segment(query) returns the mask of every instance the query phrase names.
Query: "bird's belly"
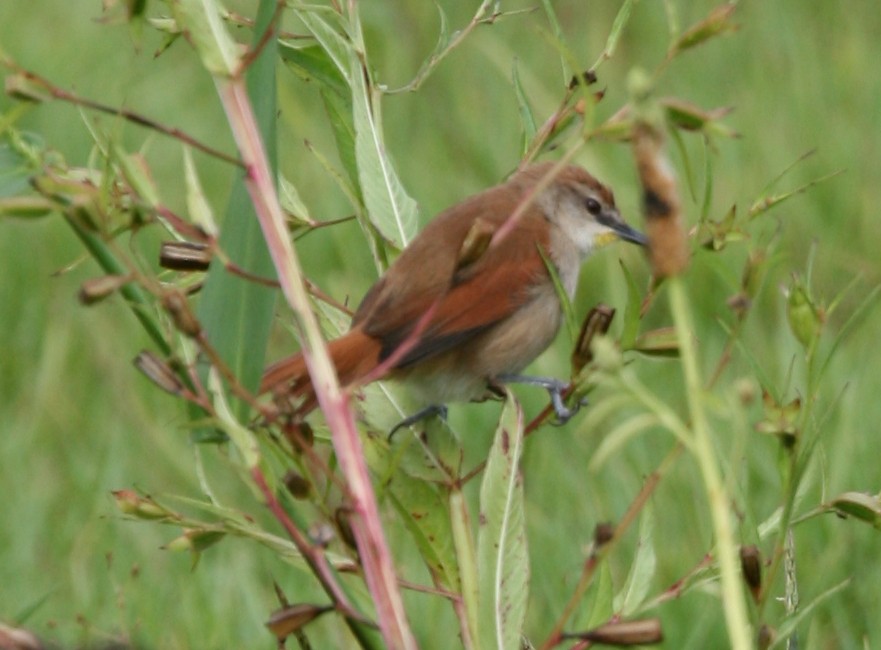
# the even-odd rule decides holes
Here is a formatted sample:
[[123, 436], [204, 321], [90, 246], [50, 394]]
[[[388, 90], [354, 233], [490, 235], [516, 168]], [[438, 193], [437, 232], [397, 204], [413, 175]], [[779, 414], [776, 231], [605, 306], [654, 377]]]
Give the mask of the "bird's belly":
[[500, 375], [519, 373], [547, 348], [556, 336], [561, 320], [560, 304], [553, 289], [539, 294], [511, 316], [458, 347], [396, 372], [394, 376], [410, 387], [425, 404], [437, 404], [478, 399], [485, 396], [488, 380]]

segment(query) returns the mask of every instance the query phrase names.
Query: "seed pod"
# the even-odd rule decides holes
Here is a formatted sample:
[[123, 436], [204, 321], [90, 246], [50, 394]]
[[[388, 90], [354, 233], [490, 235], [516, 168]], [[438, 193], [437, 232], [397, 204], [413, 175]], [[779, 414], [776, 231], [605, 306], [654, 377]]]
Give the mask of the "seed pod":
[[112, 294], [131, 280], [131, 275], [107, 275], [87, 280], [82, 284], [78, 293], [78, 298], [83, 305], [91, 305], [101, 301]]

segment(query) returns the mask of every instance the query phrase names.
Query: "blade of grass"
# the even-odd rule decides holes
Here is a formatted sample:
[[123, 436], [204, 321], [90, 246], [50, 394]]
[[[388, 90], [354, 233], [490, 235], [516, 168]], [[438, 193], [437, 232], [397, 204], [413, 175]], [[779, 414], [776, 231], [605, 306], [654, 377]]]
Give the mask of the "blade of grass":
[[[276, 291], [230, 273], [221, 265], [213, 264], [206, 279], [197, 313], [208, 338], [245, 388], [256, 389], [262, 372], [276, 298]], [[262, 232], [242, 176], [237, 176], [232, 190], [220, 238], [220, 246], [232, 262], [251, 273], [262, 277], [273, 277], [274, 269]], [[275, 79], [276, 39], [270, 39], [247, 72], [247, 85], [271, 168], [276, 170], [276, 83]], [[275, 0], [261, 0], [254, 32], [255, 44], [267, 28], [275, 10]], [[239, 401], [235, 407], [236, 416], [243, 418], [248, 406]]]

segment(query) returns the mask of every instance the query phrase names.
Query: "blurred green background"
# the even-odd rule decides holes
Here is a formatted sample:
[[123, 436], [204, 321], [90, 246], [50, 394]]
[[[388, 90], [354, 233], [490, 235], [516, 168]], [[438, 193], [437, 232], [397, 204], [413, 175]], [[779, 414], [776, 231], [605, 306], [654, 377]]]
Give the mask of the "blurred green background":
[[[99, 647], [119, 638], [145, 648], [275, 647], [262, 623], [276, 604], [271, 582], [304, 580], [261, 549], [230, 539], [206, 554], [194, 570], [189, 556], [159, 550], [175, 533], [119, 519], [109, 491], [134, 486], [155, 494], [198, 494], [193, 457], [180, 404], [157, 392], [133, 370], [130, 359], [149, 342], [118, 300], [85, 310], [74, 299], [80, 282], [99, 273], [59, 217], [32, 222], [0, 221], [0, 619], [24, 625], [65, 646]], [[833, 332], [880, 279], [881, 79], [881, 14], [870, 0], [743, 2], [735, 15], [741, 30], [676, 59], [659, 83], [658, 92], [709, 107], [734, 106], [727, 121], [743, 137], [719, 142], [712, 162], [715, 179], [711, 215], [720, 219], [733, 204], [746, 211], [770, 181], [810, 149], [817, 152], [782, 180], [779, 189], [793, 188], [836, 170], [843, 173], [774, 209], [755, 236], [779, 232], [783, 242], [760, 305], [748, 321], [746, 339], [777, 385], [784, 385], [797, 348], [787, 330], [780, 289], [793, 271], [803, 272], [812, 246], [817, 246], [813, 278], [816, 294], [828, 302], [855, 277], [860, 279], [826, 324]], [[516, 166], [520, 150], [520, 126], [511, 78], [514, 61], [539, 121], [559, 102], [562, 73], [541, 9], [479, 27], [417, 92], [388, 96], [383, 103], [387, 143], [423, 220], [466, 195], [497, 182]], [[0, 46], [20, 64], [85, 97], [130, 108], [232, 152], [232, 142], [210, 79], [182, 41], [154, 60], [161, 39], [148, 28], [138, 35], [120, 21], [103, 21], [98, 1], [37, 0], [0, 2]], [[598, 470], [586, 470], [603, 432], [581, 430], [579, 419], [530, 439], [524, 460], [533, 570], [528, 628], [541, 635], [571, 592], [596, 522], [617, 520], [671, 443], [661, 434], [636, 439]], [[881, 492], [881, 355], [876, 344], [881, 312], [874, 306], [836, 354], [820, 392], [830, 410], [803, 510], [844, 490]], [[804, 603], [851, 575], [849, 587], [821, 605], [800, 632], [806, 648], [874, 647], [881, 644], [879, 534], [869, 526], [828, 516], [798, 527], [799, 586]], [[167, 205], [184, 210], [180, 143], [58, 102], [33, 107], [17, 125], [38, 134], [75, 166], [89, 163], [92, 124], [146, 156]], [[316, 91], [279, 68], [280, 169], [297, 184], [314, 216], [325, 220], [350, 214], [350, 207], [308, 147], [332, 153], [332, 136]], [[708, 549], [710, 530], [694, 464], [684, 458], [653, 496], [658, 562], [658, 591], [687, 573]], [[376, 80], [393, 88], [407, 83], [434, 45], [439, 23], [434, 3], [399, 0], [360, 3]], [[336, 298], [358, 301], [376, 274], [354, 223], [313, 233], [298, 246], [309, 275]], [[601, 115], [609, 115], [626, 100], [626, 74], [634, 66], [656, 67], [666, 49], [668, 34], [664, 2], [639, 1], [614, 58], [600, 69]], [[688, 280], [703, 332], [702, 349], [709, 370], [725, 339], [717, 320], [729, 318], [725, 300], [737, 291], [744, 250], [734, 247], [719, 259], [698, 251]], [[724, 631], [716, 608], [699, 590], [660, 609], [669, 648], [724, 647]], [[585, 68], [596, 60], [620, 3], [609, 1], [558, 0], [554, 3], [570, 45]], [[576, 305], [579, 316], [598, 300], [621, 306], [626, 292], [619, 257], [644, 281], [648, 272], [636, 250], [607, 249], [586, 265]], [[621, 211], [637, 225], [639, 198], [630, 151], [617, 143], [592, 143], [577, 160], [614, 187]], [[753, 506], [769, 516], [779, 490], [775, 440], [756, 435], [740, 458]], [[215, 211], [222, 215], [233, 172], [228, 166], [197, 154], [200, 175]], [[457, 408], [452, 419], [479, 432], [465, 442], [476, 456], [488, 448], [495, 406]], [[639, 361], [640, 376], [662, 394], [676, 372], [670, 363]], [[453, 634], [454, 620], [447, 610], [417, 620], [421, 636]], [[535, 364], [538, 372], [565, 373], [568, 351], [562, 340]], [[682, 27], [703, 17], [715, 3], [673, 1]], [[452, 29], [464, 27], [478, 2], [443, 2]], [[634, 540], [620, 551], [617, 580], [623, 580]], [[523, 391], [527, 414], [542, 406], [544, 397]], [[668, 324], [662, 305], [647, 317], [651, 327]], [[736, 357], [728, 376], [749, 372], [744, 360]], [[687, 139], [698, 168], [703, 164], [697, 139]], [[534, 6], [520, 0], [501, 3], [504, 10]], [[250, 503], [244, 488], [230, 487], [244, 505]], [[253, 13], [251, 2], [233, 4], [245, 16]], [[686, 206], [693, 221], [699, 208], [691, 199]], [[138, 239], [151, 257], [150, 239]], [[12, 104], [0, 96], [3, 113]], [[150, 15], [164, 8], [151, 2]]]

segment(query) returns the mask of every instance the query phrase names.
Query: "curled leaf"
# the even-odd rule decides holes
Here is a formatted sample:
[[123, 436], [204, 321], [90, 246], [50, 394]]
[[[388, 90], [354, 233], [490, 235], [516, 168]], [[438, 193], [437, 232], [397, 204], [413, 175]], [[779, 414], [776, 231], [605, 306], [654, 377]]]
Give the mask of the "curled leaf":
[[881, 529], [881, 495], [872, 495], [856, 492], [848, 492], [840, 495], [832, 500], [831, 504], [834, 509], [844, 516], [850, 516], [870, 524], [875, 528]]
[[166, 392], [179, 397], [184, 391], [184, 386], [169, 365], [152, 352], [148, 351], [142, 351], [134, 358], [134, 364], [146, 377], [160, 388]]
[[592, 345], [596, 336], [603, 335], [607, 333], [615, 314], [615, 309], [603, 304], [599, 304], [590, 310], [583, 323], [571, 359], [573, 370], [576, 374], [593, 360], [594, 356]]

